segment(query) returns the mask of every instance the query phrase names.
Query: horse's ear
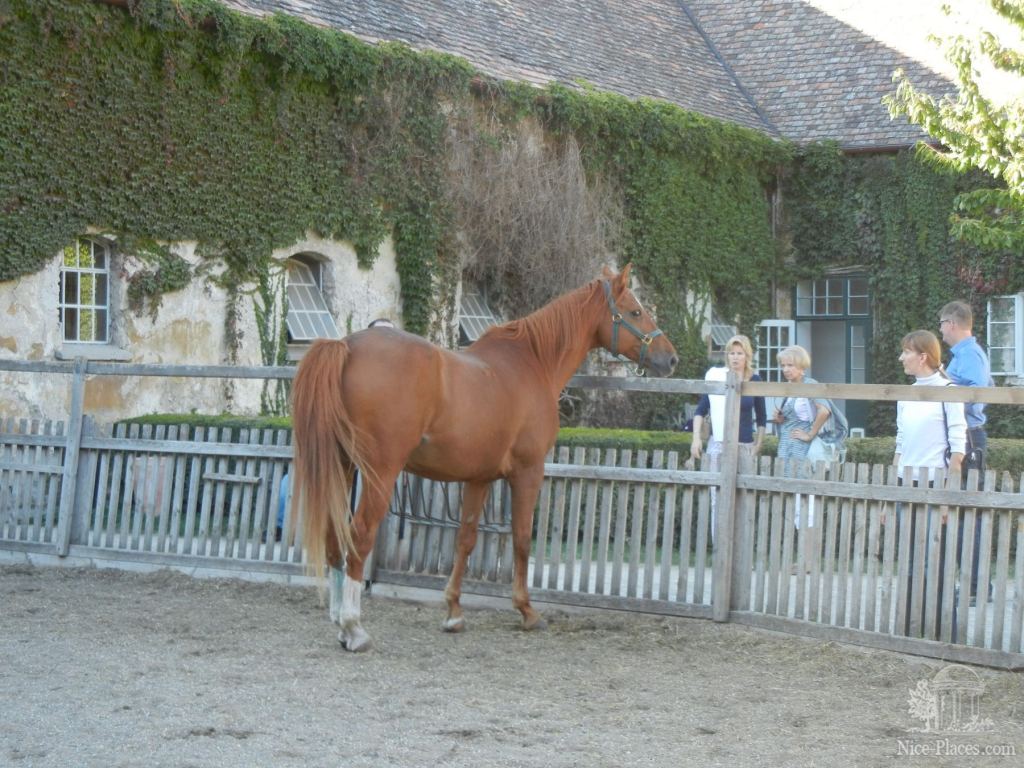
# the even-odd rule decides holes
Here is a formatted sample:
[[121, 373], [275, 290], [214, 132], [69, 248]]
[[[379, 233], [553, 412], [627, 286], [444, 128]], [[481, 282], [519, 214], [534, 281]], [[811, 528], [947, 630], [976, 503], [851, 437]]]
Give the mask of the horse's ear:
[[602, 268], [602, 277], [608, 280], [612, 280], [616, 277], [616, 273], [606, 264]]
[[618, 275], [614, 277], [614, 292], [617, 297], [625, 291], [629, 289], [630, 283], [630, 275], [632, 264], [628, 263]]

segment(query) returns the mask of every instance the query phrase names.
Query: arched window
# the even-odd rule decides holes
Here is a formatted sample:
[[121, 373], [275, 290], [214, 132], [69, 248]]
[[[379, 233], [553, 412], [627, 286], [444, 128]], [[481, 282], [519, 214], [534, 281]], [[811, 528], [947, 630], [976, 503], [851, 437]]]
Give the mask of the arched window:
[[459, 323], [459, 346], [463, 347], [471, 344], [481, 337], [491, 326], [498, 324], [500, 320], [488, 305], [486, 294], [464, 283], [460, 306]]
[[334, 318], [330, 312], [323, 293], [323, 270], [321, 262], [305, 255], [299, 255], [289, 259], [286, 263], [287, 271], [287, 292], [288, 308], [286, 322], [288, 332], [289, 342], [310, 342], [317, 338], [341, 338]]
[[59, 300], [60, 321], [64, 341], [76, 343], [108, 343], [110, 318], [110, 248], [105, 242], [82, 237], [64, 248], [61, 262]]

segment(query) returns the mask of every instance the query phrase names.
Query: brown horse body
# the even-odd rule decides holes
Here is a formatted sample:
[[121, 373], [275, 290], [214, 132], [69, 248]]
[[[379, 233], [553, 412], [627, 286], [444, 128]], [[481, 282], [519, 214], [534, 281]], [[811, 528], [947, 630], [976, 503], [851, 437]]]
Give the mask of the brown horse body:
[[[528, 629], [543, 625], [541, 617], [530, 605], [526, 582], [534, 507], [543, 476], [545, 456], [555, 441], [559, 425], [557, 404], [560, 392], [591, 349], [603, 346], [644, 364], [657, 375], [668, 375], [677, 363], [675, 351], [628, 289], [629, 267], [563, 296], [525, 318], [492, 329], [466, 350], [453, 353], [403, 331], [381, 328], [358, 332], [340, 341], [316, 341], [300, 364], [293, 390], [294, 445], [295, 449], [293, 504], [304, 505], [305, 541], [311, 567], [321, 572], [325, 561], [336, 568], [348, 552], [339, 639], [349, 650], [364, 650], [370, 642], [359, 621], [359, 600], [365, 562], [389, 503], [395, 480], [403, 469], [432, 479], [464, 482], [462, 518], [453, 568], [446, 591], [448, 614], [444, 628], [455, 632], [465, 627], [460, 601], [462, 575], [476, 539], [480, 514], [491, 482], [504, 477], [511, 488], [514, 555], [513, 602]], [[349, 490], [355, 466], [363, 473], [365, 487], [349, 524]]]

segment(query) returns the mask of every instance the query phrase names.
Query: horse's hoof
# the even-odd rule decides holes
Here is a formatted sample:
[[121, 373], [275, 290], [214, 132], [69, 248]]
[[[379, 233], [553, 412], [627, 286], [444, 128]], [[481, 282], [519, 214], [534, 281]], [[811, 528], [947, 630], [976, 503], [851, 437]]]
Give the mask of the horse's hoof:
[[538, 615], [530, 620], [524, 620], [523, 625], [523, 630], [528, 631], [543, 630], [547, 629], [547, 622], [542, 616]]
[[360, 627], [353, 627], [355, 628], [342, 629], [338, 636], [338, 640], [342, 647], [349, 652], [358, 653], [368, 651], [372, 646], [372, 642], [370, 636]]
[[442, 627], [443, 631], [451, 633], [458, 633], [465, 630], [466, 625], [464, 617], [460, 616], [458, 617], [448, 618], [443, 622]]

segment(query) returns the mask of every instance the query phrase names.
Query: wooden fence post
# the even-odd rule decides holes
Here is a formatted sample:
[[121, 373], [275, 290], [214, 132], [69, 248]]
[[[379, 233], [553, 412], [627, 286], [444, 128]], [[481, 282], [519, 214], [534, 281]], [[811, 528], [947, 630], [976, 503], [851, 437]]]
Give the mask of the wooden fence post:
[[[75, 483], [75, 498], [73, 504], [72, 522], [68, 544], [73, 543], [86, 543], [88, 538], [91, 514], [91, 506], [95, 488], [96, 466], [98, 459], [98, 452], [86, 450], [85, 452], [79, 451], [78, 466]], [[86, 438], [94, 436], [96, 431], [96, 424], [90, 415], [83, 414], [82, 421], [81, 438]]]
[[[751, 579], [753, 568], [753, 539], [755, 527], [754, 522], [754, 494], [751, 490], [738, 491], [734, 497], [734, 511], [733, 534], [731, 550], [731, 573], [730, 610], [749, 610], [751, 598]], [[756, 474], [757, 459], [745, 454], [738, 459], [738, 474]]]
[[734, 550], [738, 464], [739, 450], [739, 423], [741, 398], [740, 389], [742, 382], [736, 373], [729, 371], [726, 382], [723, 450], [720, 459], [719, 483], [713, 556], [712, 618], [718, 622], [728, 621], [731, 599], [732, 562], [735, 556]]
[[57, 554], [62, 557], [68, 554], [73, 523], [73, 516], [78, 512], [84, 514], [84, 510], [75, 510], [75, 504], [82, 431], [85, 377], [87, 362], [83, 357], [75, 358], [71, 387], [71, 405], [65, 447], [57, 533]]

